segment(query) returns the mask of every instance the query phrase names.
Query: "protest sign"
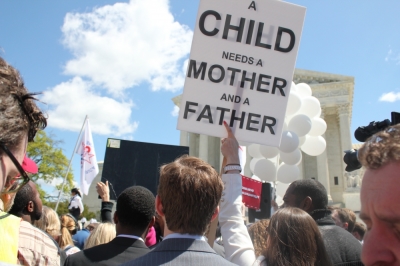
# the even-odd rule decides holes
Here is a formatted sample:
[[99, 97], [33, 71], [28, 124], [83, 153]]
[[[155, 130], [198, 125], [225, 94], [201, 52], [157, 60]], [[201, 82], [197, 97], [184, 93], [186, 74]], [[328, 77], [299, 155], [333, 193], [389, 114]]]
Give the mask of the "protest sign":
[[262, 189], [262, 182], [253, 179], [242, 175], [242, 201], [245, 205], [245, 206], [253, 209], [258, 210], [260, 209], [260, 205]]
[[226, 137], [226, 131], [222, 124], [224, 120], [230, 125], [238, 140], [262, 144], [270, 146], [279, 146], [286, 109], [300, 41], [306, 8], [284, 2], [273, 0], [248, 1], [238, 0], [201, 0], [198, 12], [190, 56], [188, 64], [183, 95], [181, 101], [177, 129], [185, 131], [219, 137]]

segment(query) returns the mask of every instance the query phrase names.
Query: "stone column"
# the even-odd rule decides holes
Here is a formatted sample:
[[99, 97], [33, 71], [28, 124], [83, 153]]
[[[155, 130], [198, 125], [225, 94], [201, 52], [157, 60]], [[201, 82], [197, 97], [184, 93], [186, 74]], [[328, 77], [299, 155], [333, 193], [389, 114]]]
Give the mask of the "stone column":
[[[322, 184], [323, 184], [327, 191], [328, 195], [328, 200], [332, 202], [332, 198], [330, 194], [330, 181], [328, 163], [327, 157], [327, 153], [326, 148], [325, 150], [321, 155], [317, 156], [317, 163], [318, 181]], [[324, 119], [325, 114], [324, 113], [324, 109], [322, 108], [321, 114], [320, 118]], [[321, 136], [326, 140], [325, 133]]]
[[198, 134], [193, 133], [189, 133], [189, 154], [190, 156], [194, 156], [196, 157], [198, 156], [197, 151], [197, 137], [196, 135]]
[[[337, 111], [338, 119], [340, 130], [341, 153], [341, 155], [342, 159], [345, 153], [343, 151], [352, 149], [351, 135], [350, 130], [350, 121], [349, 117], [350, 111], [349, 112], [350, 104], [348, 103], [343, 103], [345, 104], [341, 104], [337, 105]], [[344, 181], [344, 174], [343, 175], [342, 183], [343, 189], [347, 189], [347, 183], [345, 179]], [[344, 173], [345, 173], [346, 164], [341, 160], [343, 172]]]
[[199, 143], [199, 158], [207, 162], [208, 162], [208, 136], [206, 135], [201, 134], [200, 136]]
[[183, 146], [188, 146], [189, 143], [188, 138], [188, 132], [184, 131], [180, 131], [180, 145]]

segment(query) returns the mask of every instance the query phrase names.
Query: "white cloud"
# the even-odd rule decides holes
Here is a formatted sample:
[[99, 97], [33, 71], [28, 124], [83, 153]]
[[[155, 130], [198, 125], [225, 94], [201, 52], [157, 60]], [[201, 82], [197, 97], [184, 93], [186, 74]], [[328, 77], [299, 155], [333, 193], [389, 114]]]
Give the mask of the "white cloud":
[[89, 117], [92, 131], [99, 134], [119, 136], [132, 133], [138, 128], [138, 122], [130, 122], [131, 109], [134, 105], [131, 101], [121, 102], [109, 97], [102, 96], [94, 91], [93, 84], [77, 76], [72, 79], [62, 83], [49, 90], [45, 91], [41, 100], [49, 105], [49, 126], [67, 130], [78, 131], [81, 129], [83, 121], [87, 114]]
[[171, 110], [171, 114], [173, 117], [177, 117], [179, 114], [180, 107], [179, 109], [179, 107], [175, 105], [172, 111]]
[[395, 51], [394, 51], [390, 48], [385, 58], [385, 60], [386, 62], [393, 61], [398, 65], [400, 64], [400, 53], [399, 53]]
[[123, 90], [136, 86], [144, 82], [148, 82], [154, 91], [161, 90], [176, 91], [182, 88], [184, 80], [184, 72], [182, 72], [182, 65], [190, 50], [190, 46], [193, 33], [188, 27], [177, 22], [169, 10], [168, 0], [132, 0], [128, 3], [118, 3], [97, 8], [87, 13], [67, 13], [62, 29], [63, 35], [63, 43], [75, 56], [65, 64], [65, 74], [84, 77], [90, 80], [97, 86], [104, 88], [113, 96], [120, 96]]
[[392, 92], [394, 91], [391, 92], [382, 94], [382, 95], [379, 99], [379, 101], [387, 102], [391, 102], [400, 101], [400, 92]]

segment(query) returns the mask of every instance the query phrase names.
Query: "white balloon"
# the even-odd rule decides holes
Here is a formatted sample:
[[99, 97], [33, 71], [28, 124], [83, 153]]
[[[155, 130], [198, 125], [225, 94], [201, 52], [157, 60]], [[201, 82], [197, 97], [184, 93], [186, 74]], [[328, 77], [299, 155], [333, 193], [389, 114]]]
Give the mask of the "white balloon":
[[275, 179], [276, 173], [276, 169], [275, 165], [272, 161], [265, 159], [261, 159], [257, 161], [254, 166], [254, 175], [258, 176], [261, 180], [268, 181], [274, 181]]
[[273, 158], [277, 156], [279, 152], [279, 149], [277, 148], [268, 146], [260, 145], [260, 153], [261, 153], [263, 157], [268, 158]]
[[299, 139], [296, 133], [289, 131], [283, 131], [282, 136], [281, 143], [279, 149], [280, 151], [288, 153], [292, 152], [297, 148], [298, 148], [299, 143]]
[[261, 158], [263, 157], [261, 153], [260, 152], [260, 145], [258, 144], [252, 144], [248, 146], [248, 152], [251, 157], [256, 158]]
[[307, 154], [311, 156], [317, 156], [321, 154], [325, 151], [326, 147], [326, 142], [324, 138], [320, 136], [308, 136], [307, 134], [305, 143], [301, 146], [301, 150]]
[[304, 83], [298, 83], [300, 84], [296, 84], [297, 92], [298, 93], [300, 97], [307, 97], [312, 95], [312, 91], [310, 86], [308, 84]]
[[297, 165], [301, 162], [302, 158], [302, 154], [300, 150], [298, 149], [297, 148], [294, 152], [290, 153], [288, 153], [280, 152], [280, 158], [282, 161], [283, 162], [288, 165]]
[[299, 177], [300, 171], [298, 167], [294, 165], [289, 165], [282, 163], [279, 167], [277, 173], [277, 178], [280, 182], [288, 184], [298, 179]]
[[283, 198], [287, 190], [290, 185], [290, 184], [283, 183], [278, 181], [277, 183], [276, 181], [276, 195], [281, 197], [282, 198]]
[[300, 109], [302, 105], [302, 101], [300, 95], [295, 91], [290, 91], [290, 92], [287, 105], [286, 114], [288, 116], [292, 115], [298, 112]]
[[254, 173], [254, 169], [256, 162], [264, 158], [254, 158], [252, 159], [251, 160], [249, 166], [250, 169], [252, 173]]
[[296, 84], [292, 81], [290, 90], [291, 92], [294, 91], [296, 92], [298, 90]]
[[253, 174], [251, 178], [258, 181], [262, 181], [258, 176], [254, 175]]
[[324, 134], [327, 128], [327, 125], [324, 119], [316, 117], [315, 117], [310, 121], [312, 122], [312, 126], [310, 131], [308, 134], [311, 136], [319, 136]]
[[299, 147], [301, 147], [304, 143], [306, 139], [306, 136], [301, 136], [303, 137], [299, 137]]
[[320, 108], [318, 113], [313, 117], [318, 118], [321, 116], [322, 110], [321, 108]]
[[277, 194], [275, 201], [276, 202], [278, 206], [280, 206], [284, 204], [283, 197], [282, 197], [278, 195]]
[[315, 117], [320, 111], [320, 109], [321, 109], [319, 100], [315, 97], [311, 96], [307, 97], [304, 97], [302, 100], [302, 104], [300, 110], [297, 112], [300, 114], [304, 114], [311, 118]]
[[297, 114], [299, 115], [295, 115], [290, 121], [288, 125], [288, 130], [294, 132], [300, 137], [304, 136], [310, 132], [312, 125], [311, 119], [306, 115], [302, 114]]

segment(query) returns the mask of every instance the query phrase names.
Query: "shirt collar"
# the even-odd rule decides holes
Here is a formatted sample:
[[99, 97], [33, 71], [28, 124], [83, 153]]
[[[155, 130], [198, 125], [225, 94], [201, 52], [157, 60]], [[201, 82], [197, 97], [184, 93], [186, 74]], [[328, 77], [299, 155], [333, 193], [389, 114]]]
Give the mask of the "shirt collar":
[[118, 237], [122, 237], [136, 239], [141, 241], [144, 242], [144, 240], [140, 237], [133, 235], [119, 234], [121, 235], [116, 236]]
[[173, 233], [164, 237], [163, 240], [177, 238], [181, 238], [192, 239], [206, 241], [205, 237], [200, 235], [181, 234], [179, 233]]

